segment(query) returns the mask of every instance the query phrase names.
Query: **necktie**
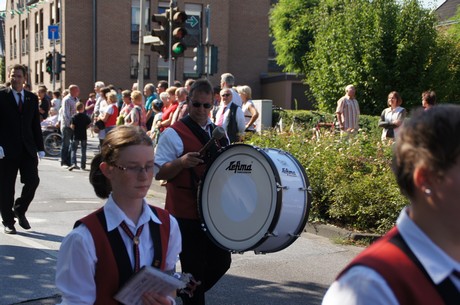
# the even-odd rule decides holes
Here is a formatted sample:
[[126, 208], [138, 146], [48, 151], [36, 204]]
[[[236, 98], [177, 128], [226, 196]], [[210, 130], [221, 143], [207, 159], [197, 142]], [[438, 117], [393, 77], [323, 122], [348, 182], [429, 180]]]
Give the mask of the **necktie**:
[[134, 263], [134, 272], [137, 273], [140, 269], [140, 262], [139, 245], [139, 241], [140, 243], [139, 237], [142, 232], [143, 228], [144, 225], [141, 225], [137, 230], [135, 235], [132, 233], [124, 221], [120, 224], [120, 225], [124, 232], [130, 237], [133, 242]]
[[18, 108], [20, 113], [22, 113], [23, 102], [22, 101], [22, 97], [21, 93], [18, 93], [18, 100], [19, 98], [18, 103]]
[[224, 115], [224, 111], [225, 113], [226, 106], [223, 106], [220, 116], [217, 123], [216, 124], [217, 126], [221, 126], [223, 125]]

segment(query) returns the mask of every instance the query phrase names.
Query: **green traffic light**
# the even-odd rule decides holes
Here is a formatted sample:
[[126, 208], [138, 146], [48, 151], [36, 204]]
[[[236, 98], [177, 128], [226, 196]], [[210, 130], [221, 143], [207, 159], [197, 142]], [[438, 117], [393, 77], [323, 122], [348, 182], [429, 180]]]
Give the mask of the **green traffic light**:
[[184, 44], [180, 43], [177, 43], [173, 45], [172, 49], [172, 53], [175, 55], [182, 55], [186, 49], [186, 46]]

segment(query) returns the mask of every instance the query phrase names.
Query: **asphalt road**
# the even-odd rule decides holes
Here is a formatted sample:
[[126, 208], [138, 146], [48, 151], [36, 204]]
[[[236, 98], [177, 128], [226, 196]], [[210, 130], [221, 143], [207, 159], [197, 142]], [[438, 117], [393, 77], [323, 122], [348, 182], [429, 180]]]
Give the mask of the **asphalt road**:
[[[18, 235], [7, 235], [0, 231], [0, 305], [19, 304], [56, 304], [59, 300], [59, 293], [54, 284], [55, 266], [60, 243], [65, 235], [71, 230], [75, 221], [103, 205], [103, 201], [95, 196], [91, 186], [88, 181], [88, 171], [75, 170], [71, 172], [61, 168], [57, 158], [45, 158], [39, 165], [41, 183], [27, 215], [32, 227], [30, 231], [25, 231], [17, 225]], [[335, 244], [333, 239], [318, 234], [311, 226], [292, 246], [280, 252], [264, 255], [256, 255], [251, 252], [232, 255], [233, 262], [231, 269], [207, 295], [208, 304], [230, 305], [261, 304], [320, 304], [325, 291], [337, 274], [362, 248]], [[150, 202], [161, 207], [164, 201], [164, 191], [155, 181], [148, 196]], [[89, 153], [92, 154], [97, 144], [95, 139], [90, 139]], [[319, 233], [325, 232], [320, 228]]]

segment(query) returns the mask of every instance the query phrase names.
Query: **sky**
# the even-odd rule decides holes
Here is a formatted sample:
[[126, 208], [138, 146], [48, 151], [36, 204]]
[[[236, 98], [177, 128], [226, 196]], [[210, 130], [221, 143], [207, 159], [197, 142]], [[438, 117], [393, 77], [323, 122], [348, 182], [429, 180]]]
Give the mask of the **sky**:
[[[435, 8], [442, 4], [445, 0], [420, 0], [420, 1], [424, 7], [429, 8]], [[0, 10], [5, 10], [6, 0], [0, 0]]]

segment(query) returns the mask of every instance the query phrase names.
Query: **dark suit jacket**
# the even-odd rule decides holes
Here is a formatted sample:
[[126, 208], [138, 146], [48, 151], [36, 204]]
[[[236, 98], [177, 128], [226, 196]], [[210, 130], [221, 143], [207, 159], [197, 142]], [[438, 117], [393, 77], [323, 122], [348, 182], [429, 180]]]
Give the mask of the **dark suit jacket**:
[[8, 87], [0, 90], [0, 145], [3, 149], [5, 154], [5, 160], [19, 156], [24, 146], [26, 150], [31, 157], [37, 157], [37, 151], [44, 151], [43, 139], [41, 130], [38, 103], [38, 99], [36, 95], [28, 91], [24, 90], [24, 98], [22, 112], [20, 114], [12, 89]]

